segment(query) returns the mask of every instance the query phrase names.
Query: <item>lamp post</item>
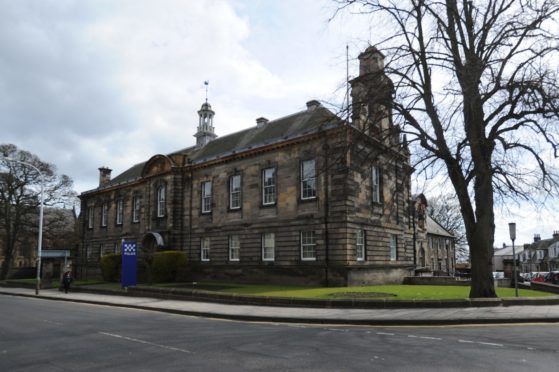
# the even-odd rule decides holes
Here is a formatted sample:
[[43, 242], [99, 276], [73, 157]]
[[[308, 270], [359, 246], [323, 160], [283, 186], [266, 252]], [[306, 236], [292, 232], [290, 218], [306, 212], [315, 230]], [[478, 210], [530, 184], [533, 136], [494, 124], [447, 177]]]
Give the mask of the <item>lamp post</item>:
[[510, 222], [512, 223], [509, 223], [509, 230], [510, 238], [512, 241], [513, 266], [513, 276], [515, 292], [515, 296], [518, 297], [518, 290], [517, 275], [516, 260], [515, 249], [516, 229], [516, 225], [514, 222]]
[[37, 260], [36, 283], [36, 295], [38, 295], [40, 290], [41, 282], [41, 268], [42, 246], [43, 224], [43, 217], [44, 195], [44, 177], [41, 171], [35, 166], [29, 163], [4, 156], [3, 155], [2, 159], [13, 162], [28, 166], [35, 170], [39, 174], [40, 178], [41, 189], [40, 194], [40, 201], [39, 224], [38, 238], [37, 255]]

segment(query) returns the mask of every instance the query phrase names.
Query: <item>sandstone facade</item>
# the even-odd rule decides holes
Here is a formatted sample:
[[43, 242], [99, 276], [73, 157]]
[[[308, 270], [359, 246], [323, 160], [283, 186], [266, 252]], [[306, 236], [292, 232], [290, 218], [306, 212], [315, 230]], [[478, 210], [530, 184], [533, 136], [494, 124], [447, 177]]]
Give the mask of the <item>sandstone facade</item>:
[[[228, 280], [242, 282], [344, 285], [376, 283], [399, 283], [415, 269], [412, 224], [410, 217], [410, 179], [409, 152], [383, 105], [367, 103], [367, 84], [378, 84], [378, 79], [368, 79], [368, 74], [379, 74], [379, 70], [368, 65], [383, 55], [371, 48], [361, 55], [361, 63], [368, 66], [353, 83], [353, 122], [349, 123], [314, 101], [308, 102], [306, 110], [272, 121], [259, 117], [257, 126], [227, 136], [215, 138], [213, 122], [214, 112], [206, 101], [200, 111], [196, 146], [165, 155], [156, 155], [111, 180], [109, 168], [100, 168], [100, 187], [81, 194], [81, 246], [78, 260], [80, 276], [97, 275], [100, 256], [109, 252], [119, 252], [121, 239], [136, 239], [144, 256], [158, 250], [182, 250], [188, 254], [190, 280]], [[375, 112], [373, 121], [364, 113]]]

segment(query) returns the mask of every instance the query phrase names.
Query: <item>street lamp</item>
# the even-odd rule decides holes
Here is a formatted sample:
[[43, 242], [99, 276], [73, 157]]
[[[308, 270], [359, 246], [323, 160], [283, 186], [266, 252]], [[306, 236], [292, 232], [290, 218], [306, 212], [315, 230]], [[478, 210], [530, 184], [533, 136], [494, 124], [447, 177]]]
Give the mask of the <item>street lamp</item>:
[[42, 246], [43, 222], [44, 191], [44, 177], [41, 171], [35, 166], [29, 163], [4, 156], [3, 155], [2, 159], [7, 161], [11, 161], [17, 163], [28, 166], [35, 170], [39, 174], [41, 183], [40, 201], [39, 224], [38, 238], [37, 255], [37, 260], [36, 283], [36, 295], [38, 295], [40, 290], [41, 282], [41, 268]]
[[510, 238], [512, 241], [513, 266], [513, 276], [515, 291], [515, 296], [518, 297], [518, 290], [517, 275], [516, 260], [515, 249], [516, 229], [516, 225], [514, 222], [510, 222], [512, 223], [509, 223], [509, 230]]

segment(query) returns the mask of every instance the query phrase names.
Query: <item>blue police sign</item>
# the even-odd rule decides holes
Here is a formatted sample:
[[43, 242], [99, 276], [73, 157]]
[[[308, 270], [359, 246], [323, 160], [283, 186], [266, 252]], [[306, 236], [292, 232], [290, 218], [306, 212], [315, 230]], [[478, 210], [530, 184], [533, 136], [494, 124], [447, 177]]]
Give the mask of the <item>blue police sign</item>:
[[137, 245], [136, 241], [130, 240], [123, 240], [121, 248], [122, 256], [122, 264], [121, 283], [122, 287], [126, 287], [135, 286], [137, 283], [137, 275], [136, 271], [137, 265]]

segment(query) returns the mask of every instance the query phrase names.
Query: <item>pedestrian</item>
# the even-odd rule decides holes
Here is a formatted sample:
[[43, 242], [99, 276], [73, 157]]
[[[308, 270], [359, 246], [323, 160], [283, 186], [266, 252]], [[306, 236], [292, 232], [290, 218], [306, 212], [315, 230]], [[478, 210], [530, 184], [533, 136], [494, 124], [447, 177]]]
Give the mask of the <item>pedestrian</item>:
[[63, 276], [62, 281], [65, 293], [68, 293], [69, 288], [72, 281], [73, 280], [71, 271], [72, 270], [68, 269], [64, 272]]

